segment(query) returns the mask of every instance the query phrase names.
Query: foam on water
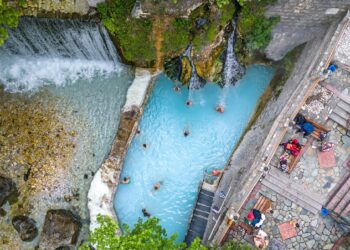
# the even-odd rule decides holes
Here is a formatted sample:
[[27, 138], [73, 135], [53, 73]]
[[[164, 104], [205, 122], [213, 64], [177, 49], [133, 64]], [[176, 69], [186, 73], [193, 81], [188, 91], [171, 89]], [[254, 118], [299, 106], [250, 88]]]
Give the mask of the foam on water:
[[[259, 98], [266, 88], [273, 75], [273, 71], [269, 66], [256, 66], [248, 67], [247, 74], [235, 85], [228, 86], [225, 112], [222, 114], [215, 112], [218, 97], [224, 90], [215, 84], [208, 84], [203, 88], [197, 91], [193, 91], [193, 106], [189, 107], [185, 105], [189, 90], [183, 87], [180, 92], [173, 91], [174, 82], [162, 75], [158, 78], [139, 125], [141, 133], [135, 136], [128, 151], [123, 168], [122, 177], [131, 176], [131, 183], [127, 185], [119, 185], [116, 193], [115, 206], [117, 214], [121, 222], [132, 226], [142, 214], [141, 209], [145, 208], [153, 215], [161, 219], [161, 223], [166, 229], [169, 234], [178, 232], [180, 241], [184, 239], [188, 221], [194, 205], [199, 184], [203, 176], [203, 171], [218, 168], [223, 168], [229, 158], [236, 143], [239, 139], [251, 116]], [[162, 185], [159, 191], [153, 191], [153, 185], [161, 180]], [[186, 127], [191, 131], [189, 137], [184, 137], [183, 132]], [[142, 146], [143, 142], [149, 145], [145, 150]]]
[[108, 78], [111, 73], [116, 73], [121, 71], [122, 67], [107, 61], [94, 61], [83, 59], [44, 58], [24, 58], [19, 56], [15, 56], [7, 59], [3, 56], [0, 62], [0, 67], [2, 71], [0, 75], [0, 82], [4, 84], [7, 91], [16, 92], [24, 92], [37, 90], [41, 87], [48, 85], [64, 86], [67, 84], [73, 84], [80, 80], [90, 81], [97, 77], [101, 79]]

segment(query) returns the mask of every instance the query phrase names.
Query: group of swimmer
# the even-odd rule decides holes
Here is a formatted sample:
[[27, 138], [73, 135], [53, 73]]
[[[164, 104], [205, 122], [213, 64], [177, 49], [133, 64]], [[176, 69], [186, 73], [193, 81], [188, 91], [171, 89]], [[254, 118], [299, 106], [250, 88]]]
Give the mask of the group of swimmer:
[[[129, 184], [131, 179], [131, 177], [124, 177], [120, 182], [120, 184]], [[220, 113], [224, 113], [224, 106], [219, 104], [220, 105], [216, 106], [215, 110]], [[148, 212], [146, 208], [142, 208], [142, 212], [144, 217], [151, 217], [151, 213]], [[190, 132], [188, 126], [187, 126], [184, 128], [183, 135], [186, 137], [190, 135]], [[161, 182], [158, 182], [153, 185], [153, 189], [155, 190], [159, 190], [161, 186]], [[220, 174], [222, 172], [219, 170], [213, 170], [212, 174], [210, 175], [215, 176], [216, 176]], [[176, 92], [182, 91], [181, 90], [181, 88], [177, 85], [172, 89]], [[192, 104], [193, 104], [191, 100], [187, 100], [186, 103], [187, 106], [192, 106]], [[142, 146], [145, 149], [149, 146], [145, 143], [143, 143]], [[138, 128], [136, 131], [136, 134], [140, 134], [141, 132]]]
[[[131, 177], [124, 177], [120, 182], [120, 184], [129, 184], [130, 182]], [[147, 218], [151, 217], [151, 215], [147, 210], [146, 208], [142, 208], [142, 212], [144, 217], [149, 217]], [[158, 190], [160, 189], [162, 181], [158, 182], [153, 185], [153, 189], [157, 191]]]
[[[219, 113], [224, 113], [225, 109], [223, 105], [220, 104], [215, 107], [215, 111]], [[176, 92], [182, 91], [181, 90], [181, 88], [177, 85], [172, 89]], [[187, 106], [192, 106], [193, 103], [192, 100], [187, 100], [186, 103]]]

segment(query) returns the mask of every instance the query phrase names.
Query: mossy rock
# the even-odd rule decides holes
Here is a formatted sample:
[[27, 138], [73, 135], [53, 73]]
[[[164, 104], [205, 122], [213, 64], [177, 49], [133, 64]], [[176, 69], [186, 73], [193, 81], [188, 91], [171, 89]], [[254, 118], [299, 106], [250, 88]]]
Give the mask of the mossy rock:
[[182, 67], [180, 80], [184, 85], [188, 85], [189, 81], [191, 77], [192, 68], [191, 63], [188, 57], [185, 56], [181, 58], [181, 69]]

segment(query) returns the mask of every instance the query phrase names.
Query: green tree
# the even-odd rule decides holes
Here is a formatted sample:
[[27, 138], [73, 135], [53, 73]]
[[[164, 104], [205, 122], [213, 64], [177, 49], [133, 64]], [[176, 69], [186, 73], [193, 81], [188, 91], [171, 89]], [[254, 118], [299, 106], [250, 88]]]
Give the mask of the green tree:
[[[172, 234], [168, 239], [166, 231], [159, 223], [159, 218], [152, 217], [144, 222], [140, 218], [131, 231], [128, 226], [125, 226], [125, 230], [123, 235], [115, 235], [118, 228], [117, 223], [109, 217], [98, 215], [97, 220], [99, 222], [100, 226], [93, 231], [90, 235], [87, 242], [80, 247], [80, 250], [90, 250], [89, 245], [90, 244], [94, 245], [98, 250], [113, 249], [151, 250], [162, 249], [170, 250], [185, 249], [186, 247], [184, 243], [176, 243], [177, 234]], [[200, 244], [199, 239], [196, 239], [188, 249], [193, 250], [205, 250], [206, 248]]]
[[12, 28], [17, 27], [19, 18], [19, 13], [13, 8], [8, 7], [4, 1], [0, 0], [0, 47], [8, 37], [8, 31], [7, 33], [8, 28]]

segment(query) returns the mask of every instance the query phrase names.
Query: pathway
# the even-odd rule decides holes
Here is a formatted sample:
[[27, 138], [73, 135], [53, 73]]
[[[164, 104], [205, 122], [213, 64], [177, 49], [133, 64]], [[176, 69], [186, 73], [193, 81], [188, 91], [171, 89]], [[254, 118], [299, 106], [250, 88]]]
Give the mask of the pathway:
[[303, 185], [299, 184], [285, 176], [279, 169], [275, 168], [271, 168], [266, 177], [263, 179], [262, 184], [267, 187], [279, 194], [292, 201], [299, 206], [313, 213], [313, 214], [317, 214], [321, 209], [326, 200], [326, 197], [318, 194], [309, 190]]

